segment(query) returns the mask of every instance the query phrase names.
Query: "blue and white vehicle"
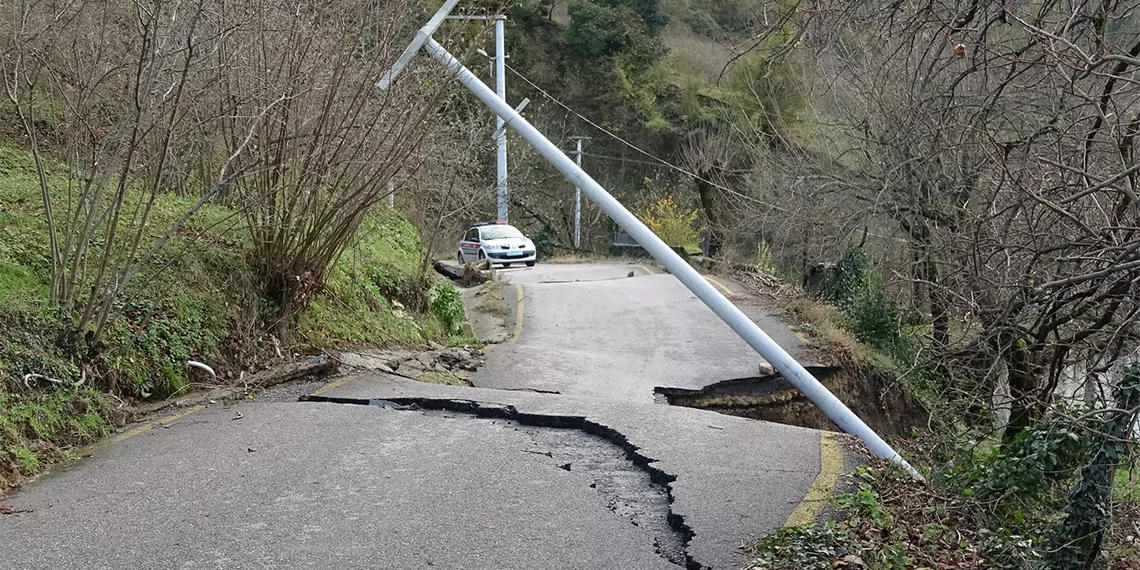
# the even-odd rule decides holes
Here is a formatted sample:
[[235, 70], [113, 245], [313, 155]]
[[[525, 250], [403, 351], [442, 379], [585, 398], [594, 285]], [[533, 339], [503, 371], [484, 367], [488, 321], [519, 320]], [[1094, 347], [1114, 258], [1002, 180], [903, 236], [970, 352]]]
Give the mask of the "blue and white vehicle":
[[537, 260], [535, 244], [515, 227], [502, 223], [477, 223], [463, 235], [458, 245], [458, 260], [461, 265], [486, 258], [491, 264], [500, 264], [505, 268], [514, 263], [524, 263], [529, 267], [533, 267]]

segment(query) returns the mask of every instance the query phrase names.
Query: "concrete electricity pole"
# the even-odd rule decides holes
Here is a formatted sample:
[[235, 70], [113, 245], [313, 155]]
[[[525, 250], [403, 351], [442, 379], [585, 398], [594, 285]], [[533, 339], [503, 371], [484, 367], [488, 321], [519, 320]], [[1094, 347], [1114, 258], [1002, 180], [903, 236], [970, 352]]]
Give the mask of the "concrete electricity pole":
[[[580, 248], [580, 237], [581, 233], [580, 229], [581, 219], [581, 189], [576, 186], [575, 191], [574, 214], [574, 224], [573, 245], [575, 249]], [[578, 167], [581, 168], [582, 160], [582, 142], [585, 138], [587, 141], [590, 137], [571, 137], [576, 139], [576, 162]]]
[[[499, 134], [497, 144], [497, 216], [499, 221], [506, 223], [508, 219], [508, 200], [509, 194], [507, 180], [507, 149], [505, 121], [501, 115], [497, 115], [496, 124], [496, 130]], [[501, 99], [506, 101], [505, 63], [504, 16], [498, 16], [495, 21], [495, 76], [497, 96]]]
[[[509, 194], [507, 176], [507, 147], [505, 122], [502, 116], [496, 115], [496, 132], [497, 145], [496, 170], [497, 220], [504, 223], [508, 221], [508, 204]], [[486, 16], [480, 15], [456, 15], [445, 17], [452, 20], [495, 20], [495, 54], [487, 57], [494, 57], [494, 69], [493, 74], [496, 85], [496, 93], [501, 99], [506, 100], [505, 70], [505, 61], [506, 57], [504, 31], [505, 16], [501, 15]], [[481, 55], [488, 56], [483, 50], [477, 50]]]

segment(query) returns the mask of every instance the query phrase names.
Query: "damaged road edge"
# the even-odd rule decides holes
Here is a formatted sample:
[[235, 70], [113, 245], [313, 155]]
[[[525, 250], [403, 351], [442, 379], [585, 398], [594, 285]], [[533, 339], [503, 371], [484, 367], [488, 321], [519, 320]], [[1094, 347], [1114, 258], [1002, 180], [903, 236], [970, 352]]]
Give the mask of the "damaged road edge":
[[478, 418], [514, 421], [521, 425], [535, 427], [576, 430], [602, 439], [614, 445], [623, 451], [627, 459], [648, 475], [652, 483], [662, 488], [669, 506], [666, 523], [680, 537], [684, 556], [684, 567], [688, 570], [707, 570], [709, 569], [692, 558], [688, 550], [691, 541], [695, 534], [685, 521], [683, 517], [672, 510], [674, 499], [671, 485], [677, 478], [655, 466], [657, 461], [640, 454], [638, 447], [631, 443], [626, 436], [615, 429], [590, 420], [582, 416], [526, 413], [518, 411], [514, 406], [459, 399], [447, 399], [403, 397], [367, 399], [324, 396], [314, 394], [300, 397], [299, 401], [370, 406], [400, 410], [409, 410], [413, 409], [450, 412], [467, 414]]

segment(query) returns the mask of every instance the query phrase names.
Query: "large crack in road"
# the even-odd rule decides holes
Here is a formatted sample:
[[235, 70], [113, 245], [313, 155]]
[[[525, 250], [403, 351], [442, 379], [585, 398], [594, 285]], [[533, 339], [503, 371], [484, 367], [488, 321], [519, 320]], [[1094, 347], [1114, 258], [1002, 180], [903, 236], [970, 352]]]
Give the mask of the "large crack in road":
[[552, 467], [585, 474], [608, 509], [645, 533], [659, 556], [677, 566], [691, 570], [700, 570], [705, 568], [689, 556], [686, 547], [694, 534], [682, 518], [670, 510], [673, 499], [669, 486], [676, 478], [655, 467], [653, 461], [639, 454], [637, 448], [620, 432], [582, 417], [521, 413], [511, 406], [484, 403], [466, 400], [418, 398], [366, 399], [313, 396], [302, 396], [301, 401], [371, 406], [448, 417], [463, 415], [474, 421], [496, 423], [505, 422], [530, 440], [532, 447], [521, 451], [549, 458]]

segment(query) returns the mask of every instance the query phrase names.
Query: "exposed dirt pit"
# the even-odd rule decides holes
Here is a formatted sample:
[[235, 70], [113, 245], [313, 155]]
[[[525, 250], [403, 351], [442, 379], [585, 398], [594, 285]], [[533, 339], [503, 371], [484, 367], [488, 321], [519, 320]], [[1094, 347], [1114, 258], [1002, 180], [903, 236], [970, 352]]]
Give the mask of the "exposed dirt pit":
[[[655, 387], [655, 393], [672, 405], [710, 410], [729, 415], [823, 430], [839, 430], [832, 421], [787, 380], [778, 374], [732, 379], [715, 383], [698, 390], [668, 387]], [[868, 370], [854, 370], [838, 366], [808, 366], [804, 367], [874, 430], [884, 436], [904, 435], [913, 427], [925, 425], [928, 413], [924, 406], [893, 379], [882, 373]]]

